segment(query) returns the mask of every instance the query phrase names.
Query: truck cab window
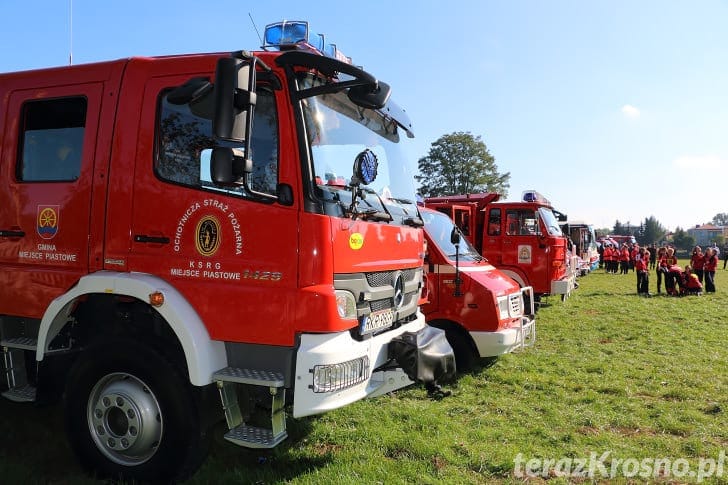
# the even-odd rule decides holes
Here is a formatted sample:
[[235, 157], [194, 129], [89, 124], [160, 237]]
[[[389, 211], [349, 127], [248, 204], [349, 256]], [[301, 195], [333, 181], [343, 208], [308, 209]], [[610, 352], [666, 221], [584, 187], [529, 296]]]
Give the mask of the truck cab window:
[[538, 219], [534, 210], [506, 210], [506, 231], [508, 235], [536, 235], [540, 234]]
[[83, 97], [73, 97], [29, 102], [23, 104], [20, 135], [18, 163], [16, 167], [16, 177], [19, 181], [32, 182], [56, 182], [77, 180], [80, 174], [82, 150], [87, 107], [87, 100]]
[[[155, 166], [156, 173], [162, 179], [183, 185], [241, 196], [247, 196], [244, 187], [227, 188], [217, 187], [212, 183], [210, 173], [210, 156], [214, 143], [212, 136], [212, 121], [192, 112], [188, 105], [177, 105], [167, 102], [166, 94], [162, 97], [159, 128], [159, 143]], [[274, 94], [269, 90], [259, 87], [252, 128], [251, 152], [250, 156], [253, 162], [253, 171], [250, 178], [251, 188], [256, 191], [275, 195], [278, 182], [278, 122]]]
[[501, 232], [501, 208], [495, 208], [490, 210], [489, 214], [488, 227], [488, 236], [499, 236]]

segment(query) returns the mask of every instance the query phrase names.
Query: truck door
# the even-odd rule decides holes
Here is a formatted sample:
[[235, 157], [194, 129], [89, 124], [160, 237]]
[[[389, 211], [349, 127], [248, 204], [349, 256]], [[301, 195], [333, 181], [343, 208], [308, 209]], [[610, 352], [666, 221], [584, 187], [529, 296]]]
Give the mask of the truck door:
[[100, 82], [64, 86], [17, 90], [10, 95], [5, 122], [5, 138], [2, 148], [0, 207], [0, 286], [3, 290], [0, 299], [0, 313], [40, 319], [52, 299], [66, 291], [89, 270], [90, 213], [96, 137], [103, 86]]
[[543, 288], [543, 280], [547, 279], [547, 259], [544, 253], [540, 239], [542, 234], [537, 211], [531, 208], [504, 208], [505, 215], [502, 251], [503, 265], [508, 266], [518, 267], [528, 275], [529, 283], [536, 288]]
[[491, 263], [497, 266], [503, 264], [503, 238], [504, 234], [502, 212], [501, 207], [489, 207], [486, 212], [483, 240], [481, 254], [487, 258]]
[[[170, 88], [181, 85], [193, 75], [151, 79], [145, 87], [139, 139], [157, 141], [153, 152], [147, 143], [138, 143], [132, 205], [130, 270], [153, 273], [171, 282], [187, 299], [206, 323], [212, 338], [222, 340], [288, 344], [294, 343], [291, 323], [295, 321], [298, 248], [298, 215], [296, 209], [270, 200], [263, 200], [241, 187], [225, 189], [212, 184], [210, 175], [211, 121], [185, 104], [175, 104], [166, 98]], [[252, 136], [253, 188], [258, 192], [275, 195], [278, 182], [284, 175], [279, 169], [279, 126], [289, 126], [279, 122], [275, 91], [259, 85]], [[295, 151], [286, 146], [285, 156], [295, 160]]]

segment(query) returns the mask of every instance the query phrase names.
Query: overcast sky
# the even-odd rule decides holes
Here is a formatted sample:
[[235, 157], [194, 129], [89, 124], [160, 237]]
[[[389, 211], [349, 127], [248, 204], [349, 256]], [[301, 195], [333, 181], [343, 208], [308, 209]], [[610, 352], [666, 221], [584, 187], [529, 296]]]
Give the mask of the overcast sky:
[[80, 0], [28, 1], [0, 0], [5, 24], [0, 31], [0, 72], [68, 64], [71, 51], [74, 64], [132, 56], [255, 49], [260, 45], [250, 15], [261, 31], [265, 24], [285, 19], [306, 20], [359, 64], [393, 87], [393, 97], [410, 113], [417, 138], [413, 160], [425, 156], [434, 140], [447, 133], [464, 130], [482, 138], [495, 158], [500, 172], [511, 172], [509, 199], [518, 199], [524, 189], [537, 189], [572, 219], [588, 220], [598, 227], [613, 227], [615, 220], [637, 224], [652, 215], [667, 229], [684, 228], [710, 221], [717, 212], [728, 212], [726, 197], [728, 177], [728, 7], [727, 1], [524, 1], [423, 1], [311, 2], [297, 1], [253, 2], [224, 0], [196, 1]]

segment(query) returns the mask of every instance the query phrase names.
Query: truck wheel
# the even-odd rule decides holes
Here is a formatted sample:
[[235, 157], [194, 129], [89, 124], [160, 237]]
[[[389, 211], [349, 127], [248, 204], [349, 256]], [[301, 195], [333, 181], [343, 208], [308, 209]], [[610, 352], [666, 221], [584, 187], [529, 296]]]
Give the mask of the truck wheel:
[[67, 381], [64, 404], [67, 432], [71, 445], [83, 466], [96, 475], [116, 479], [164, 482], [189, 476], [200, 464], [206, 453], [208, 441], [202, 429], [193, 398], [191, 386], [180, 374], [174, 366], [158, 352], [130, 340], [120, 339], [93, 346], [84, 352], [72, 369]]
[[459, 327], [451, 326], [444, 328], [448, 342], [454, 351], [456, 363], [456, 368], [458, 373], [468, 372], [472, 370], [479, 356], [474, 348], [469, 336], [462, 330]]

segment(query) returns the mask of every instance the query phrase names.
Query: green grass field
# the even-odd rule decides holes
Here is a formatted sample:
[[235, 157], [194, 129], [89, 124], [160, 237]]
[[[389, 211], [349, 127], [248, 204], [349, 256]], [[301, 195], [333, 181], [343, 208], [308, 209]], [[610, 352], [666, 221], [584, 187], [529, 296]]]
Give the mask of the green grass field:
[[[547, 467], [550, 484], [581, 480], [558, 475], [570, 461], [572, 472], [581, 458], [597, 457], [607, 473], [615, 466], [617, 483], [629, 481], [625, 474], [640, 471], [643, 460], [668, 459], [676, 472], [709, 472], [710, 459], [718, 462], [722, 453], [728, 453], [728, 316], [728, 271], [718, 270], [716, 279], [717, 293], [698, 297], [637, 297], [635, 275], [606, 275], [601, 270], [580, 279], [580, 287], [566, 303], [551, 297], [537, 315], [538, 344], [532, 349], [500, 358], [493, 366], [475, 370], [447, 386], [454, 394], [442, 400], [431, 400], [420, 386], [359, 403], [324, 415], [296, 421], [288, 420], [289, 439], [276, 449], [263, 452], [238, 448], [222, 440], [223, 426], [218, 431], [209, 458], [189, 483], [291, 483], [300, 484], [453, 483], [522, 483], [513, 471], [517, 457], [540, 473], [544, 459], [561, 460], [561, 467]], [[58, 408], [39, 409], [2, 401], [0, 472], [3, 483], [97, 483], [82, 474], [66, 444]], [[697, 483], [698, 476], [677, 476], [671, 473], [649, 477], [650, 482]], [[707, 477], [704, 483], [728, 483], [728, 457], [720, 477]], [[598, 465], [594, 470], [596, 479], [607, 481]], [[651, 292], [656, 291], [654, 271], [651, 275]], [[638, 476], [631, 480], [642, 483], [646, 478]]]

